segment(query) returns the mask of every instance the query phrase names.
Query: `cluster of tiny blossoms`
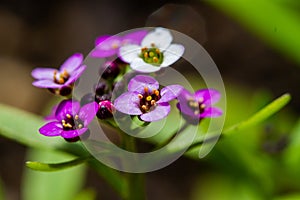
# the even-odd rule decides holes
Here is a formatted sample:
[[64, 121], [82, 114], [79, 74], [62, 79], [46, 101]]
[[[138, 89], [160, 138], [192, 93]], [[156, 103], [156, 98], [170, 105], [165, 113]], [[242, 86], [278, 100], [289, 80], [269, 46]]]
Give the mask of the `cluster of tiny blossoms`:
[[[84, 57], [81, 53], [76, 53], [71, 56], [63, 63], [59, 69], [53, 68], [37, 68], [32, 71], [32, 76], [36, 79], [33, 83], [34, 86], [47, 89], [54, 94], [66, 97], [59, 104], [54, 107], [50, 115], [45, 118], [47, 123], [38, 130], [41, 134], [47, 136], [61, 136], [67, 141], [71, 142], [78, 141], [80, 137], [89, 134], [88, 126], [93, 119], [105, 120], [112, 119], [115, 112], [119, 112], [133, 116], [137, 116], [138, 119], [145, 122], [151, 122], [160, 120], [164, 118], [170, 113], [171, 107], [169, 102], [177, 99], [177, 108], [188, 123], [195, 124], [199, 123], [202, 118], [217, 117], [223, 114], [220, 109], [212, 106], [220, 99], [220, 94], [217, 90], [211, 89], [202, 89], [197, 91], [193, 94], [178, 84], [161, 87], [159, 83], [155, 78], [155, 73], [163, 68], [168, 67], [180, 59], [183, 54], [185, 49], [183, 45], [172, 43], [173, 39], [172, 35], [168, 29], [159, 27], [149, 32], [144, 30], [136, 31], [123, 36], [111, 36], [107, 35], [97, 38], [95, 44], [95, 48], [91, 53], [92, 57], [96, 58], [106, 59], [104, 65], [100, 66], [99, 73], [101, 79], [94, 87], [91, 92], [78, 99], [71, 98], [72, 90], [74, 86], [87, 67], [83, 62]], [[126, 92], [121, 93], [112, 101], [112, 92], [122, 86], [122, 80], [129, 71], [134, 74], [127, 83]]]

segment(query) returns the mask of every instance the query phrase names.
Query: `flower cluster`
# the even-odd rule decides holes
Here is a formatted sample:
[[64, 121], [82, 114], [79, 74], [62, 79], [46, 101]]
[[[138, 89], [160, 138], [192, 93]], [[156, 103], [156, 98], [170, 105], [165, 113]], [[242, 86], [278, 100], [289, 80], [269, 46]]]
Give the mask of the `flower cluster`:
[[[75, 53], [64, 62], [59, 69], [53, 68], [37, 68], [32, 71], [32, 75], [36, 80], [32, 83], [35, 87], [46, 88], [51, 92], [57, 95], [64, 96], [64, 100], [54, 107], [50, 115], [46, 117], [47, 123], [38, 130], [41, 134], [47, 136], [61, 136], [67, 141], [71, 142], [78, 141], [82, 135], [88, 135], [89, 131], [88, 126], [95, 117], [99, 120], [113, 120], [114, 112], [118, 112], [133, 116], [137, 116], [138, 119], [145, 122], [151, 122], [161, 120], [168, 116], [172, 107], [170, 102], [177, 100], [177, 109], [181, 112], [183, 117], [191, 124], [198, 124], [202, 118], [218, 117], [223, 114], [220, 109], [212, 106], [220, 99], [220, 94], [217, 90], [211, 89], [201, 89], [192, 94], [182, 86], [177, 84], [165, 86], [161, 86], [152, 72], [156, 72], [163, 68], [170, 66], [182, 57], [185, 50], [184, 46], [180, 44], [172, 43], [173, 37], [170, 30], [159, 27], [149, 32], [145, 30], [136, 31], [122, 36], [111, 36], [107, 35], [98, 37], [95, 43], [95, 48], [90, 55], [96, 59], [105, 59], [104, 64], [99, 69], [99, 74], [100, 80], [91, 90], [91, 92], [86, 94], [77, 100], [70, 97], [75, 84], [83, 73], [87, 67], [83, 62], [83, 55], [79, 53]], [[130, 73], [130, 78], [126, 77]]]

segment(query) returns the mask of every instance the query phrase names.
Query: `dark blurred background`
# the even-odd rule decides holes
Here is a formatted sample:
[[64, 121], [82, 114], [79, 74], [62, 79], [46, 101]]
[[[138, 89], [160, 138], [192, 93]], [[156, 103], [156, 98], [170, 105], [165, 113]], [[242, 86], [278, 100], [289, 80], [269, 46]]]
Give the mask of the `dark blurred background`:
[[[260, 89], [268, 89], [275, 97], [289, 91], [294, 97], [289, 107], [297, 112], [300, 112], [299, 77], [300, 68], [293, 62], [272, 49], [262, 41], [243, 28], [233, 20], [214, 8], [200, 1], [188, 0], [166, 1], [140, 1], [90, 0], [85, 1], [73, 0], [47, 1], [29, 0], [0, 0], [0, 81], [0, 102], [14, 106], [39, 114], [44, 106], [52, 96], [43, 90], [35, 88], [31, 85], [32, 79], [29, 74], [34, 67], [58, 67], [69, 56], [75, 52], [80, 52], [86, 55], [94, 48], [94, 41], [96, 37], [105, 34], [114, 34], [131, 29], [147, 26], [162, 26], [182, 32], [190, 36], [203, 45], [217, 65], [223, 77], [225, 82], [243, 85], [253, 91]], [[189, 192], [191, 181], [200, 168], [205, 169], [204, 163], [196, 162], [182, 158], [163, 170], [147, 174], [147, 192], [150, 199], [187, 199]], [[24, 157], [26, 148], [8, 140], [0, 137], [0, 176], [3, 180], [7, 195], [10, 199], [20, 199], [20, 185], [24, 163]], [[117, 199], [112, 190], [90, 171], [86, 184], [97, 188], [103, 199]]]

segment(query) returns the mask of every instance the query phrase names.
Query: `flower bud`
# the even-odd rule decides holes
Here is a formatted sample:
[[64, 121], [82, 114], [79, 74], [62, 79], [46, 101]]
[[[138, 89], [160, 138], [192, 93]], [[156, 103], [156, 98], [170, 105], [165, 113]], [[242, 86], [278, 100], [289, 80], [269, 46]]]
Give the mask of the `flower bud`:
[[99, 119], [107, 119], [113, 117], [114, 107], [112, 103], [108, 100], [103, 101], [99, 102], [99, 107], [98, 111], [96, 115]]

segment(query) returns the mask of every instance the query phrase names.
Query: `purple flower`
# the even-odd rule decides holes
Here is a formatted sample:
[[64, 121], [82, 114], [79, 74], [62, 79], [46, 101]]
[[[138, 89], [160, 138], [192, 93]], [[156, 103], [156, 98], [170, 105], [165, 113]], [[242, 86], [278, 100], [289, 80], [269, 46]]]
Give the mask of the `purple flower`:
[[98, 104], [94, 102], [87, 104], [80, 108], [80, 104], [78, 101], [74, 101], [69, 99], [70, 100], [63, 100], [58, 106], [55, 113], [55, 121], [50, 122], [46, 124], [39, 129], [39, 132], [43, 135], [51, 137], [54, 136], [60, 136], [66, 139], [76, 138], [88, 131], [88, 124], [92, 121], [95, 116], [98, 109]]
[[143, 31], [138, 31], [131, 33], [128, 34], [124, 36], [112, 36], [106, 35], [98, 37], [95, 42], [96, 47], [95, 48], [92, 52], [91, 54], [93, 57], [97, 57], [101, 58], [113, 56], [113, 55], [117, 54], [120, 47], [127, 44], [134, 44], [138, 45], [147, 33], [147, 31], [141, 30]]
[[201, 119], [206, 118], [218, 117], [218, 116], [222, 115], [222, 110], [218, 108], [214, 107], [212, 107], [212, 105], [219, 101], [221, 95], [220, 94], [217, 90], [211, 89], [204, 89], [196, 91], [195, 94], [191, 94], [190, 92], [185, 89], [183, 89], [178, 97], [179, 102], [177, 105], [178, 108], [186, 119], [199, 122]]
[[72, 88], [72, 87], [74, 83], [80, 76], [86, 68], [86, 66], [82, 64], [83, 59], [83, 55], [78, 53], [75, 53], [75, 54], [68, 58], [61, 66], [59, 70], [58, 70], [54, 68], [37, 68], [32, 71], [31, 75], [37, 80], [33, 82], [33, 85], [37, 87], [43, 88], [47, 88], [56, 93], [65, 88]]
[[123, 113], [131, 115], [138, 115], [141, 120], [148, 122], [157, 121], [162, 119], [168, 115], [170, 111], [170, 106], [168, 102], [174, 99], [178, 96], [181, 91], [183, 87], [179, 85], [170, 85], [165, 87], [160, 90], [159, 87], [159, 83], [153, 78], [149, 76], [142, 75], [138, 75], [131, 79], [128, 85], [128, 91], [120, 96], [114, 101], [114, 105], [117, 110]]

